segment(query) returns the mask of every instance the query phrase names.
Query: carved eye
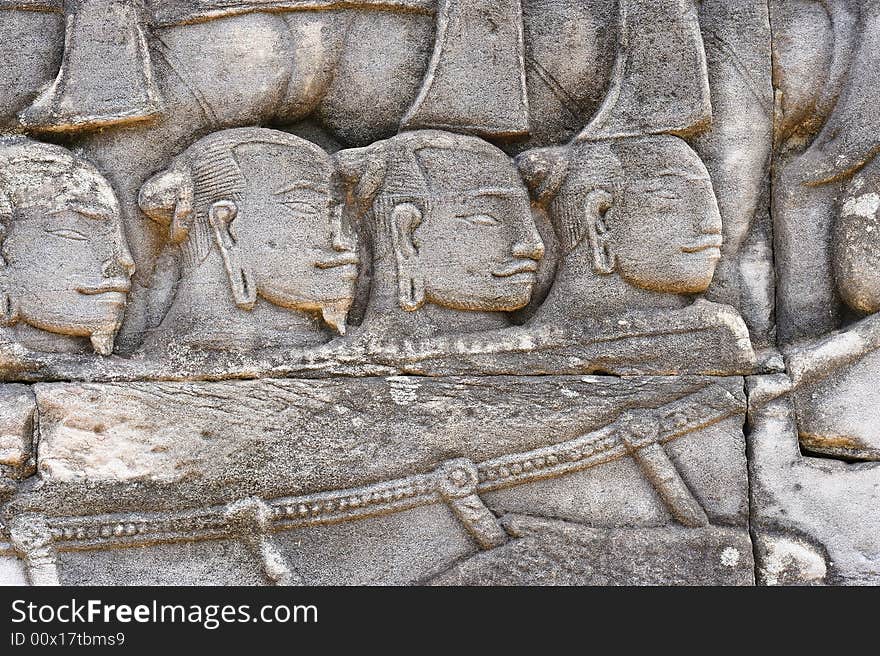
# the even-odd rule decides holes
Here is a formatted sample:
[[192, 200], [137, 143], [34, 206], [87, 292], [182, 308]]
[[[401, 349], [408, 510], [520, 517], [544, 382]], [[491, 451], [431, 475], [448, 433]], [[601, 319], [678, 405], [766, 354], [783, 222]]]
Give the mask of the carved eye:
[[88, 239], [87, 236], [77, 231], [69, 229], [50, 229], [46, 231], [52, 235], [65, 239], [79, 241], [84, 241]]
[[285, 207], [297, 217], [301, 217], [306, 218], [320, 213], [320, 209], [316, 207], [312, 204], [304, 201], [294, 199], [280, 201], [280, 204]]
[[471, 224], [477, 226], [485, 226], [490, 227], [499, 225], [500, 222], [492, 216], [484, 214], [478, 214], [476, 215], [467, 215], [459, 217]]

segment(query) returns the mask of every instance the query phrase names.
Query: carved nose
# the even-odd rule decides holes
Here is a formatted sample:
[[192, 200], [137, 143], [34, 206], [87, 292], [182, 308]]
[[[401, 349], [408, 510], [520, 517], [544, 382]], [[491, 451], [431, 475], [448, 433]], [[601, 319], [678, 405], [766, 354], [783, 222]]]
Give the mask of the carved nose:
[[342, 207], [335, 207], [331, 214], [331, 244], [334, 251], [342, 253], [352, 252], [356, 251], [357, 246], [353, 235], [347, 233], [343, 225], [342, 216]]
[[117, 261], [124, 271], [129, 277], [133, 276], [136, 270], [136, 265], [129, 251], [126, 248], [122, 253], [117, 256]]
[[128, 249], [126, 248], [112, 258], [104, 262], [102, 269], [102, 273], [104, 277], [110, 279], [122, 276], [128, 278], [132, 277], [135, 273], [136, 267], [135, 263]]
[[519, 242], [514, 245], [513, 250], [514, 257], [532, 259], [538, 261], [544, 258], [545, 252], [545, 248], [543, 242], [539, 240], [532, 240]]
[[703, 234], [722, 234], [722, 220], [717, 203], [713, 195], [710, 206], [701, 218], [699, 229]]
[[342, 231], [338, 232], [334, 232], [332, 235], [332, 247], [335, 252], [351, 252], [355, 251], [355, 244], [353, 239], [345, 235]]

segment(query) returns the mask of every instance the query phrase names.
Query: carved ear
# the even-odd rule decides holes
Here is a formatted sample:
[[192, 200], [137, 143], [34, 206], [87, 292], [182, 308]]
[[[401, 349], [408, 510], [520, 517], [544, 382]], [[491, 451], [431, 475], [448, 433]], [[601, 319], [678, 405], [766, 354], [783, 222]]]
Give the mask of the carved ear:
[[535, 201], [542, 204], [549, 202], [555, 197], [564, 181], [568, 171], [569, 161], [567, 150], [563, 147], [556, 147], [552, 148], [544, 148], [527, 151], [516, 157], [515, 161], [523, 180], [529, 189]]
[[609, 238], [607, 222], [612, 219], [614, 198], [610, 192], [600, 189], [589, 192], [584, 202], [584, 212], [586, 235], [590, 246], [594, 270], [598, 273], [606, 275], [613, 273], [615, 266], [615, 258]]
[[174, 243], [180, 244], [187, 239], [194, 218], [194, 185], [188, 167], [176, 166], [151, 177], [140, 189], [138, 201], [143, 212], [154, 221], [169, 227], [169, 239]]
[[399, 303], [401, 308], [407, 311], [414, 311], [422, 307], [425, 302], [425, 287], [424, 278], [418, 258], [418, 249], [414, 241], [413, 232], [422, 221], [422, 213], [414, 204], [406, 203], [394, 207], [389, 220], [392, 243], [397, 264], [399, 295]]
[[236, 306], [245, 310], [252, 310], [256, 304], [257, 296], [257, 290], [252, 271], [242, 255], [235, 236], [233, 224], [238, 212], [237, 206], [232, 201], [218, 201], [211, 205], [208, 213], [209, 221], [213, 229], [215, 239], [222, 256]]

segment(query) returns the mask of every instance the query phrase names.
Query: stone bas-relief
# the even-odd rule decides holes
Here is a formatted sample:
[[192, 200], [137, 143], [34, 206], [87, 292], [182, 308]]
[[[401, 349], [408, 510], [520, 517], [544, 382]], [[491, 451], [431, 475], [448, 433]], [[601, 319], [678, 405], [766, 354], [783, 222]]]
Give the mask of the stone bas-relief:
[[[364, 570], [378, 548], [400, 556], [402, 570], [388, 575], [391, 582], [418, 582], [451, 567], [457, 559], [493, 549], [517, 539], [498, 518], [513, 513], [550, 516], [597, 527], [649, 527], [666, 541], [665, 557], [674, 557], [674, 543], [698, 540], [723, 526], [739, 549], [748, 538], [743, 424], [745, 407], [741, 380], [691, 377], [634, 379], [563, 377], [399, 378], [323, 381], [231, 381], [226, 383], [52, 384], [35, 386], [41, 450], [37, 457], [42, 486], [21, 491], [7, 508], [14, 518], [31, 518], [10, 530], [14, 541], [56, 551], [55, 578], [76, 577], [82, 553], [146, 546], [112, 558], [116, 581], [127, 581], [126, 567], [143, 568], [155, 546], [196, 539], [244, 541], [247, 536], [264, 536], [242, 547], [271, 580], [278, 570], [295, 582], [382, 582]], [[441, 531], [443, 548], [426, 553], [422, 541]], [[747, 559], [735, 563], [740, 583], [753, 575]], [[27, 530], [33, 521], [43, 522], [45, 541]], [[339, 570], [314, 566], [337, 558], [347, 563]], [[711, 566], [721, 581], [730, 571], [719, 561]], [[309, 554], [297, 553], [304, 539]]]
[[[153, 273], [165, 234], [142, 221], [136, 198], [144, 181], [200, 137], [223, 128], [257, 125], [295, 125], [338, 146], [363, 146], [405, 130], [436, 127], [497, 140], [509, 151], [561, 144], [580, 132], [602, 107], [597, 133], [604, 136], [667, 132], [689, 136], [720, 184], [728, 254], [713, 291], [716, 300], [746, 309], [748, 325], [765, 339], [771, 321], [765, 304], [753, 312], [756, 301], [738, 301], [764, 295], [740, 270], [759, 267], [762, 229], [751, 230], [764, 206], [758, 199], [769, 153], [772, 104], [769, 62], [769, 22], [765, 2], [748, 0], [732, 7], [722, 1], [668, 0], [582, 0], [485, 3], [459, 0], [353, 0], [336, 5], [310, 1], [206, 2], [91, 0], [76, 3], [11, 1], [0, 4], [0, 24], [17, 37], [23, 57], [9, 56], [0, 84], [4, 97], [2, 123], [12, 129], [76, 139], [90, 158], [111, 176], [120, 196], [127, 232], [139, 267], [119, 345], [126, 353], [136, 349], [152, 320]], [[92, 36], [101, 29], [120, 35], [110, 42]], [[746, 117], [742, 105], [757, 109]], [[707, 129], [714, 112], [717, 126]]]
[[535, 191], [538, 201], [548, 207], [562, 255], [553, 288], [533, 320], [539, 324], [563, 319], [578, 321], [635, 310], [673, 308], [685, 305], [684, 295], [706, 292], [721, 256], [722, 224], [710, 177], [696, 153], [682, 140], [668, 135], [595, 142], [578, 142], [566, 148], [523, 153], [519, 158], [521, 169]]
[[[828, 3], [821, 13], [798, 11], [789, 3], [776, 3], [780, 29], [778, 73], [780, 92], [786, 98], [779, 127], [780, 171], [777, 185], [780, 210], [776, 219], [779, 226], [780, 284], [792, 291], [782, 295], [781, 338], [794, 385], [790, 393], [802, 448], [808, 453], [855, 461], [880, 460], [874, 378], [878, 370], [876, 325], [878, 305], [876, 263], [878, 198], [876, 118], [871, 110], [876, 72], [877, 2], [868, 1]], [[810, 26], [822, 46], [809, 55], [804, 48], [805, 33]]]
[[878, 512], [878, 484], [880, 468], [877, 463], [855, 463], [832, 459], [806, 456], [799, 450], [796, 405], [784, 394], [791, 382], [784, 376], [759, 376], [751, 381], [749, 453], [752, 484], [752, 525], [755, 538], [758, 582], [770, 585], [862, 584], [875, 585], [880, 581], [880, 516]]
[[[502, 314], [539, 305], [551, 283], [560, 253], [549, 253], [526, 213], [522, 188], [500, 151], [480, 159], [494, 147], [476, 137], [491, 140], [511, 154], [532, 145], [557, 145], [572, 136], [612, 140], [672, 134], [696, 139], [711, 127], [711, 68], [700, 23], [726, 20], [725, 12], [701, 11], [693, 0], [570, 3], [554, 8], [537, 3], [483, 3], [449, 0], [380, 5], [355, 1], [337, 11], [306, 2], [210, 3], [89, 1], [5, 4], [10, 25], [28, 35], [34, 16], [63, 12], [65, 39], [55, 75], [9, 118], [11, 126], [49, 137], [64, 133], [113, 178], [138, 266], [119, 340], [122, 353], [165, 363], [165, 351], [194, 346], [256, 353], [256, 359], [238, 367], [261, 376], [279, 366], [264, 350], [318, 344], [330, 337], [310, 313], [317, 311], [340, 333], [350, 302], [346, 291], [332, 299], [314, 298], [316, 290], [285, 290], [273, 300], [266, 281], [315, 273], [264, 253], [283, 253], [275, 239], [235, 242], [234, 230], [212, 250], [206, 237], [207, 209], [185, 207], [228, 173], [212, 152], [228, 126], [305, 121], [301, 129], [330, 149], [371, 143], [365, 171], [342, 156], [340, 178], [363, 177], [345, 198], [355, 206], [343, 209], [362, 221], [360, 249], [374, 260], [362, 263], [352, 317], [360, 337], [379, 334], [392, 345], [377, 356], [345, 350], [344, 362], [359, 359], [405, 372], [411, 363], [448, 356], [438, 373], [455, 372], [460, 356], [497, 350], [506, 356], [501, 371], [647, 373], [748, 373], [757, 363], [734, 307], [658, 319], [659, 340], [671, 341], [663, 326], [694, 323], [695, 336], [721, 357], [709, 362], [694, 350], [672, 345], [646, 369], [640, 367], [644, 321], [593, 326], [568, 334], [569, 316], [544, 333], [490, 337], [465, 349], [434, 342], [413, 347], [402, 338], [463, 335], [510, 324]], [[78, 377], [175, 377], [175, 368], [58, 359], [53, 361], [20, 352], [5, 369], [38, 380], [80, 368]], [[397, 202], [392, 244], [397, 273], [386, 272], [386, 234], [370, 227], [385, 210], [363, 204], [392, 202], [388, 190], [412, 184], [419, 188], [410, 209]], [[406, 35], [394, 56], [377, 63], [340, 34]], [[219, 253], [239, 312], [209, 301], [200, 286], [214, 287]], [[537, 27], [540, 14], [555, 20], [583, 64], [563, 64], [553, 49], [557, 37]], [[439, 216], [456, 210], [449, 198], [467, 191], [472, 199], [470, 228], [452, 239], [455, 225]], [[275, 229], [271, 210], [262, 204], [236, 220], [218, 205], [215, 220]], [[504, 237], [484, 240], [506, 253], [481, 253], [463, 237], [479, 239], [476, 220], [499, 221]], [[416, 141], [454, 139], [419, 131], [426, 127], [476, 135], [452, 157], [453, 147], [423, 148]], [[217, 30], [233, 39], [216, 58], [223, 71], [205, 70], [204, 45]], [[386, 312], [385, 287], [394, 276], [400, 289], [410, 280], [404, 314]], [[677, 286], [677, 292], [705, 293], [713, 276], [703, 266], [688, 290]], [[91, 72], [100, 61], [113, 57], [112, 85]], [[247, 42], [261, 44], [263, 71], [241, 47]], [[230, 57], [249, 58], [248, 78], [240, 78]], [[407, 45], [419, 34], [429, 44], [434, 29], [432, 54]], [[377, 148], [391, 154], [384, 174], [374, 169]], [[672, 39], [665, 58], [653, 56], [662, 33]], [[194, 367], [190, 356], [187, 367], [198, 377], [216, 376], [216, 368]], [[520, 362], [523, 342], [545, 359]], [[117, 32], [120, 40], [111, 44], [93, 36], [100, 29]], [[220, 98], [206, 86], [220, 79], [230, 98]], [[572, 348], [567, 369], [556, 353]], [[715, 239], [725, 229], [716, 207]], [[414, 164], [401, 163], [406, 147], [413, 150]], [[296, 61], [296, 71], [284, 71], [285, 55]], [[363, 101], [377, 109], [369, 118], [360, 109]], [[322, 226], [302, 226], [304, 232], [326, 233]], [[627, 239], [635, 251], [654, 246]], [[269, 68], [287, 79], [283, 90]], [[250, 184], [244, 202], [260, 194]], [[238, 184], [225, 178], [227, 196]], [[617, 34], [618, 48], [602, 45]], [[308, 354], [305, 364], [297, 370], [315, 369]], [[427, 157], [431, 171], [416, 172]], [[184, 195], [172, 201], [174, 185]], [[330, 235], [336, 250], [342, 237]], [[479, 203], [495, 207], [481, 213]]]
[[170, 254], [178, 273], [168, 307], [144, 350], [180, 343], [223, 349], [321, 343], [329, 339], [318, 320], [344, 335], [346, 316], [353, 299], [358, 261], [355, 245], [342, 223], [342, 209], [334, 203], [331, 193], [333, 171], [329, 156], [317, 145], [286, 133], [263, 129], [241, 129], [218, 132], [197, 142], [142, 186], [138, 203], [146, 215], [167, 228]]
[[0, 581], [13, 584], [662, 584], [876, 584], [878, 415], [875, 385], [880, 329], [876, 91], [877, 0], [524, 0], [254, 1], [0, 0], [0, 180]]
[[360, 151], [343, 151], [337, 154], [344, 175], [350, 182], [353, 205], [372, 251], [372, 275], [370, 297], [360, 331], [366, 335], [415, 337], [489, 330], [508, 324], [500, 313], [515, 311], [529, 304], [545, 248], [532, 216], [529, 196], [511, 160], [499, 149], [479, 139], [434, 131], [408, 132]]
[[4, 341], [21, 344], [40, 351], [68, 351], [84, 349], [82, 340], [90, 341], [95, 352], [106, 356], [112, 352], [116, 333], [121, 325], [131, 276], [135, 268], [121, 224], [119, 205], [111, 186], [93, 166], [60, 147], [38, 143], [22, 137], [0, 138], [0, 165], [3, 171], [0, 193], [0, 217], [2, 236], [0, 292], [2, 296]]
[[[72, 358], [43, 359], [55, 373], [37, 370], [35, 376], [114, 379], [215, 377], [218, 366], [205, 351], [236, 355], [218, 367], [232, 376], [276, 375], [286, 365], [291, 372], [390, 373], [652, 373], [749, 373], [757, 364], [746, 326], [734, 308], [694, 298], [708, 289], [721, 254], [722, 224], [710, 178], [698, 155], [681, 139], [667, 135], [621, 138], [556, 150], [528, 151], [514, 161], [499, 148], [480, 138], [429, 129], [407, 132], [364, 148], [340, 150], [332, 158], [316, 144], [284, 132], [259, 127], [220, 131], [197, 141], [142, 185], [139, 209], [166, 232], [153, 297], [156, 324], [134, 357], [96, 361]], [[555, 267], [545, 260], [546, 246], [535, 219], [547, 207], [557, 248]], [[513, 313], [528, 306], [533, 316], [518, 328]], [[27, 357], [8, 368], [12, 377], [32, 367]], [[539, 279], [551, 282], [545, 299], [535, 298]], [[656, 357], [647, 362], [642, 351], [652, 341]], [[358, 317], [347, 332], [349, 313]]]

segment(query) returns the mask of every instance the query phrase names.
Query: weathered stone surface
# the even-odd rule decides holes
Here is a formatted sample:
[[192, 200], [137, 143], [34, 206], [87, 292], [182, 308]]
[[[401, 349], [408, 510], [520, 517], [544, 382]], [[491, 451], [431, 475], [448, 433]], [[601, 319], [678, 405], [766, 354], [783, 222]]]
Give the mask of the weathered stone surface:
[[34, 417], [36, 409], [36, 401], [31, 388], [23, 385], [0, 385], [0, 465], [4, 471], [20, 477], [32, 469], [34, 452], [33, 446], [34, 430]]
[[865, 583], [878, 581], [877, 462], [880, 458], [880, 327], [879, 0], [255, 0], [38, 0], [0, 0], [0, 541], [0, 581], [23, 583], [424, 584], [790, 584]]
[[264, 585], [268, 582], [244, 544], [236, 541], [208, 541], [169, 545], [159, 545], [129, 550], [116, 550], [61, 553], [58, 558], [59, 582], [63, 585]]
[[789, 385], [786, 376], [755, 377], [750, 383], [750, 414], [749, 453], [752, 506], [752, 529], [758, 540], [758, 580], [764, 583], [817, 583], [877, 584], [880, 579], [880, 465], [873, 463], [852, 464], [836, 460], [806, 457], [800, 453], [793, 402], [788, 398], [777, 395]]
[[[711, 526], [747, 527], [748, 517], [743, 426], [745, 407], [742, 379], [697, 377], [538, 377], [422, 378], [406, 376], [381, 379], [279, 380], [200, 383], [45, 384], [34, 386], [39, 416], [38, 484], [18, 494], [7, 507], [15, 549], [26, 559], [32, 581], [128, 583], [196, 582], [222, 563], [230, 570], [218, 582], [254, 583], [399, 584], [424, 582], [480, 550], [496, 548], [511, 538], [496, 517], [511, 512], [560, 517], [586, 525], [614, 527], [692, 527], [698, 537]], [[204, 546], [187, 546], [179, 561], [188, 573], [177, 575], [175, 566], [156, 574], [154, 565], [174, 552], [174, 544], [208, 538]], [[724, 572], [714, 572], [705, 581], [728, 582]], [[665, 553], [648, 550], [646, 563]], [[206, 561], [186, 570], [190, 558]]]
[[831, 375], [801, 387], [793, 396], [797, 414], [798, 430], [802, 447], [813, 454], [823, 454], [851, 459], [880, 460], [880, 425], [877, 420], [877, 409], [880, 405], [876, 380], [877, 373], [880, 369], [880, 353], [873, 351], [849, 365], [832, 371]]
[[477, 552], [479, 548], [450, 510], [443, 506], [431, 506], [371, 519], [356, 523], [346, 523], [303, 529], [275, 535], [274, 542], [298, 575], [301, 582], [307, 585], [397, 585], [420, 584], [448, 568], [456, 562]]
[[[553, 445], [605, 428], [616, 421], [625, 429], [629, 411], [654, 408], [658, 417], [677, 410], [683, 414], [682, 430], [666, 448], [708, 510], [726, 524], [744, 522], [744, 448], [741, 431], [745, 407], [741, 379], [556, 377], [541, 378], [497, 377], [441, 379], [400, 377], [325, 381], [289, 380], [215, 383], [55, 384], [35, 386], [42, 427], [37, 470], [43, 482], [37, 496], [50, 496], [65, 512], [155, 509], [226, 502], [251, 495], [273, 498], [348, 488], [430, 472], [447, 459], [467, 458], [477, 463]], [[642, 516], [611, 513], [605, 507], [612, 497], [599, 486], [600, 497], [586, 505], [558, 497], [583, 519], [587, 507], [619, 522], [655, 522], [668, 516], [647, 488], [641, 498], [650, 510]], [[613, 485], [621, 490], [644, 477], [632, 467]], [[114, 491], [112, 501], [91, 493], [101, 488]], [[617, 461], [625, 452], [608, 452], [609, 461]]]
[[28, 581], [24, 563], [15, 556], [14, 552], [6, 545], [0, 543], [0, 586], [14, 586], [27, 585]]
[[434, 585], [754, 585], [754, 574], [750, 540], [746, 531], [719, 528], [699, 529], [594, 529], [558, 521], [511, 515], [501, 519], [516, 538], [506, 545], [492, 551], [482, 553], [457, 565], [431, 580]]
[[[24, 382], [63, 380], [106, 381], [173, 381], [308, 377], [407, 375], [432, 376], [469, 375], [565, 375], [598, 373], [625, 376], [652, 375], [747, 375], [766, 368], [766, 362], [758, 362], [746, 325], [731, 307], [699, 300], [686, 308], [651, 312], [631, 312], [594, 318], [573, 329], [554, 326], [513, 326], [486, 333], [401, 339], [383, 335], [374, 338], [352, 329], [350, 337], [307, 350], [268, 348], [259, 353], [206, 351], [171, 344], [162, 352], [141, 353], [131, 358], [111, 357], [96, 360], [73, 354], [39, 354], [14, 347], [0, 350], [0, 379]], [[229, 334], [220, 334], [221, 341], [229, 341]]]

